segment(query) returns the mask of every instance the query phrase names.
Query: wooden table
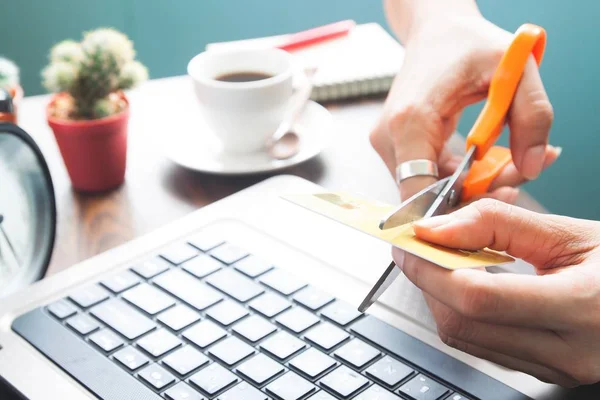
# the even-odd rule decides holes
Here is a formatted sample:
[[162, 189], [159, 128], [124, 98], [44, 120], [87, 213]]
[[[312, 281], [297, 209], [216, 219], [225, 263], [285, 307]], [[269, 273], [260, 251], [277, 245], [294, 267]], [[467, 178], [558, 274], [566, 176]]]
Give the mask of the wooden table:
[[[132, 109], [129, 132], [128, 164], [125, 184], [112, 192], [99, 195], [82, 194], [73, 191], [53, 135], [46, 122], [45, 108], [50, 96], [25, 97], [20, 110], [19, 123], [37, 142], [47, 159], [55, 187], [58, 216], [56, 243], [48, 274], [53, 274], [80, 261], [145, 234], [212, 202], [238, 191], [271, 176], [267, 174], [241, 177], [224, 177], [193, 172], [179, 167], [164, 156], [161, 141], [167, 140], [172, 129], [190, 129], [186, 117], [195, 111], [195, 100], [187, 77], [176, 77], [150, 81], [128, 94]], [[314, 159], [280, 173], [297, 175], [333, 190], [347, 190], [392, 203], [398, 203], [398, 193], [393, 179], [369, 143], [368, 134], [378, 118], [383, 106], [383, 99], [370, 99], [351, 103], [328, 105], [334, 119], [334, 139], [331, 146]], [[542, 206], [523, 192], [518, 204], [532, 209], [543, 210]], [[453, 147], [461, 152], [463, 143], [459, 135], [452, 138]]]

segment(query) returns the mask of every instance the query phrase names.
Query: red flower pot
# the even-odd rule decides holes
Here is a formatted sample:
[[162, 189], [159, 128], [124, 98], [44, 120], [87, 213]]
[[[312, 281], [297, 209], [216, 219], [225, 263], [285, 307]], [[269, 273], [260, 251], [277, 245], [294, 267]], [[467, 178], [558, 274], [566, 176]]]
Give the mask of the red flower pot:
[[56, 101], [66, 94], [57, 94], [52, 98], [46, 110], [48, 123], [53, 131], [73, 187], [77, 190], [87, 192], [95, 192], [106, 191], [119, 186], [124, 182], [126, 166], [127, 140], [127, 128], [129, 116], [129, 109], [126, 97], [122, 95], [123, 100], [127, 103], [127, 108], [121, 113], [100, 119], [94, 120], [68, 120], [54, 117], [51, 112]]

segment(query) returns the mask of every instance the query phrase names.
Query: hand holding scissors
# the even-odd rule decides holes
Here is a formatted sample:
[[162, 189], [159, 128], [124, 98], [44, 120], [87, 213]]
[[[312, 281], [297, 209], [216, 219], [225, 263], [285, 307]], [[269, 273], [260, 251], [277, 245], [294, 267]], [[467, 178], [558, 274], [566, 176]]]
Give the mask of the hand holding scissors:
[[[525, 24], [518, 29], [511, 43], [502, 58], [492, 78], [486, 103], [467, 137], [467, 147], [466, 154], [452, 175], [433, 184], [403, 202], [388, 216], [381, 221], [380, 229], [388, 229], [418, 220], [442, 214], [464, 202], [486, 193], [492, 182], [512, 160], [510, 149], [493, 145], [501, 134], [509, 110], [529, 57], [532, 53], [538, 65], [541, 63], [546, 43], [546, 33], [542, 28], [531, 24]], [[393, 261], [359, 307], [359, 311], [365, 311], [391, 284], [399, 272]]]

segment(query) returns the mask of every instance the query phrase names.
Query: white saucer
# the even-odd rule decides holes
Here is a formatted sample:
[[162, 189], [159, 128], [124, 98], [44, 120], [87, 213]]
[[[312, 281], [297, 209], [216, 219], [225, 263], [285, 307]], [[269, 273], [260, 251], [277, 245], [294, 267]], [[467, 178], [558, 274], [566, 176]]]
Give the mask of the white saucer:
[[224, 175], [241, 175], [276, 171], [299, 164], [312, 158], [319, 154], [328, 143], [332, 135], [333, 121], [330, 112], [318, 103], [311, 101], [306, 105], [303, 113], [294, 128], [299, 137], [300, 147], [299, 152], [294, 156], [285, 160], [274, 160], [264, 151], [245, 154], [233, 154], [223, 152], [218, 141], [213, 135], [209, 127], [198, 118], [194, 118], [189, 123], [179, 125], [186, 125], [185, 129], [179, 129], [172, 133], [164, 144], [166, 148], [166, 156], [177, 164], [186, 168], [201, 172]]

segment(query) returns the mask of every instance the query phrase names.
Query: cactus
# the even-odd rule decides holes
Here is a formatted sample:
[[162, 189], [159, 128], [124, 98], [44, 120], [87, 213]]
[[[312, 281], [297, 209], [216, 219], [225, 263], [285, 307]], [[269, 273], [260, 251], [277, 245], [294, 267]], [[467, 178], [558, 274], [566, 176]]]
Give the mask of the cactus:
[[0, 88], [2, 88], [9, 91], [19, 84], [19, 69], [16, 64], [12, 61], [4, 57], [0, 57]]
[[65, 40], [55, 45], [51, 50], [49, 58], [50, 62], [42, 72], [43, 83], [46, 89], [51, 92], [67, 92], [72, 98], [72, 102], [65, 102], [61, 104], [69, 104], [71, 109], [66, 112], [62, 110], [57, 110], [56, 114], [65, 115], [72, 119], [97, 119], [118, 113], [126, 106], [119, 96], [114, 95], [120, 91], [132, 88], [148, 78], [147, 68], [135, 59], [135, 52], [132, 42], [122, 33], [110, 28], [102, 28], [84, 33], [82, 41]]

